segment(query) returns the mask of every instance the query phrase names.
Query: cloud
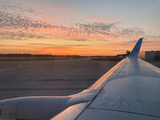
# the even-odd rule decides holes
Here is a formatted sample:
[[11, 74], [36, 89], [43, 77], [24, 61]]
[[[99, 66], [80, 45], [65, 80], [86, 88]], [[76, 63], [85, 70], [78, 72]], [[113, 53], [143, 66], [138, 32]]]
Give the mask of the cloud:
[[118, 37], [127, 37], [138, 36], [142, 36], [140, 37], [145, 36], [146, 33], [142, 28], [138, 27], [128, 28], [124, 28], [118, 27], [120, 28], [115, 28], [114, 33], [115, 36]]
[[[143, 39], [143, 43], [154, 43], [154, 41], [144, 40]], [[132, 40], [130, 41], [126, 42], [128, 43], [136, 43], [138, 41], [136, 40]]]
[[79, 47], [88, 46], [90, 45], [83, 45], [79, 44], [75, 45], [74, 44], [68, 45], [60, 45], [52, 44], [38, 43], [27, 43], [27, 45], [31, 45], [43, 47], [54, 49], [52, 48], [56, 49], [54, 48], [58, 49], [56, 48], [64, 48], [68, 47], [66, 48], [71, 47], [75, 47], [73, 46]]
[[85, 38], [75, 38], [71, 40], [78, 41], [87, 41], [87, 39]]
[[50, 44], [40, 43], [28, 43], [26, 44], [31, 45], [44, 46], [50, 46], [54, 44]]
[[[51, 24], [51, 23], [33, 19], [28, 17], [24, 14], [20, 14], [19, 11], [21, 11], [29, 13], [35, 13], [37, 12], [33, 9], [27, 6], [23, 7], [22, 6], [21, 4], [17, 5], [7, 5], [9, 4], [5, 5], [0, 9], [5, 9], [0, 11], [0, 39], [7, 39], [20, 40], [41, 39], [59, 39], [75, 41], [109, 41], [107, 40], [111, 38], [126, 37], [130, 37], [131, 38], [135, 36], [137, 37], [146, 36], [146, 33], [142, 28], [138, 27], [132, 27], [128, 28], [120, 27], [120, 22], [109, 23], [99, 22], [79, 22], [71, 25], [55, 24]], [[16, 12], [11, 12], [12, 10]]]
[[19, 31], [20, 32], [16, 32], [4, 31], [0, 31], [0, 39], [3, 40], [7, 39], [8, 41], [8, 39], [11, 40], [25, 40], [27, 38], [32, 38], [41, 39], [45, 39], [46, 37], [42, 35], [38, 34], [28, 33], [23, 33]]
[[142, 41], [145, 43], [154, 43], [154, 41]]
[[160, 39], [160, 36], [147, 36], [149, 40], [150, 39]]
[[101, 22], [102, 23], [94, 22], [92, 23], [78, 23], [76, 24], [78, 28], [85, 32], [89, 34], [100, 34], [109, 35], [112, 33], [109, 33], [111, 29], [114, 25], [120, 23], [118, 22], [117, 22], [110, 24], [105, 23]]
[[35, 13], [35, 10], [34, 9], [29, 7], [25, 5], [23, 5], [19, 3], [14, 4], [13, 2], [12, 4], [9, 2], [1, 2], [0, 6], [0, 10], [7, 11], [9, 11], [13, 13], [14, 12], [24, 12], [31, 13]]
[[[56, 38], [78, 41], [86, 41], [90, 39], [97, 39], [100, 34], [105, 36], [103, 37], [105, 37], [109, 35], [110, 37], [111, 33], [106, 33], [109, 32], [112, 26], [117, 23], [110, 24], [102, 23], [100, 23], [94, 22], [96, 23], [90, 23], [86, 24], [78, 23], [71, 27], [69, 26], [59, 25], [46, 23], [42, 21], [34, 20], [27, 18], [29, 17], [24, 17], [19, 14], [16, 15], [16, 14], [0, 11], [0, 18], [1, 16], [0, 23], [0, 27], [1, 29], [5, 29], [6, 32], [7, 30], [8, 35], [13, 36], [13, 33], [9, 31], [14, 31], [15, 36], [19, 36], [16, 38], [20, 38], [21, 39], [25, 37], [26, 39], [35, 38], [39, 39], [44, 38]], [[37, 32], [42, 32], [43, 35], [37, 35]], [[12, 37], [7, 37], [7, 39], [12, 39]], [[28, 34], [28, 32], [32, 32], [32, 34]], [[20, 31], [24, 32], [20, 34], [19, 31]], [[1, 33], [2, 36], [6, 34], [2, 33]], [[17, 30], [17, 34], [16, 32]]]
[[103, 39], [97, 39], [97, 41], [111, 41], [106, 39], [105, 39], [101, 38]]
[[13, 29], [17, 29], [26, 30], [35, 31], [37, 29], [48, 28], [52, 28], [56, 27], [50, 24], [47, 24], [44, 22], [36, 20], [33, 20], [26, 17], [23, 17], [19, 14], [16, 15], [16, 14], [9, 13], [0, 11], [0, 28]]
[[55, 46], [53, 47], [46, 47], [43, 49], [50, 50], [68, 50], [72, 48], [71, 46]]
[[106, 30], [109, 31], [110, 27], [115, 24], [107, 25], [109, 24], [95, 22], [94, 23], [84, 24], [80, 24], [80, 23], [76, 25], [80, 26], [78, 27], [81, 28], [88, 30], [91, 29], [93, 31], [96, 29], [106, 31]]
[[78, 47], [85, 46], [90, 46], [88, 45], [68, 45], [71, 46], [80, 46]]

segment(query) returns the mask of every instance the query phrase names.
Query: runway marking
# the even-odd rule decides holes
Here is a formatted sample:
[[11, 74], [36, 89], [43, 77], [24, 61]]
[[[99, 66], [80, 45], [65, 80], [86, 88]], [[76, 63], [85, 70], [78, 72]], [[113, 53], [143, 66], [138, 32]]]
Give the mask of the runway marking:
[[10, 70], [17, 69], [22, 67], [20, 64], [18, 67], [5, 69], [6, 70], [0, 70], [0, 72], [2, 72]]

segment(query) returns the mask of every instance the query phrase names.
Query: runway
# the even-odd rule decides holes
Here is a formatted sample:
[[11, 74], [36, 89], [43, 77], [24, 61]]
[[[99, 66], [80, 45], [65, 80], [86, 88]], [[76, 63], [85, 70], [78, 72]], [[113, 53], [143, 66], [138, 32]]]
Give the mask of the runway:
[[100, 61], [95, 61], [88, 59], [73, 59], [71, 60], [58, 60], [26, 61], [0, 61], [0, 100], [5, 99], [17, 97], [32, 96], [49, 96], [68, 95], [77, 93], [82, 91], [87, 88], [92, 84], [111, 68], [118, 62]]
[[[73, 59], [71, 60], [53, 60], [31, 61], [0, 61], [0, 100], [5, 99], [17, 97], [32, 96], [58, 96], [69, 95], [77, 93], [82, 91], [87, 88], [97, 80], [111, 68], [118, 62], [114, 61], [96, 61], [88, 59]], [[160, 63], [157, 64], [160, 66]]]

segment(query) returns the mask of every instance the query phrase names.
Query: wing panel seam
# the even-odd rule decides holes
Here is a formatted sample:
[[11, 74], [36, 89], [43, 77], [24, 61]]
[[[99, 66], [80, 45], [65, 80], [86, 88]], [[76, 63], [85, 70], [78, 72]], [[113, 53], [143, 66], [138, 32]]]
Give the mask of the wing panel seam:
[[96, 109], [94, 110], [98, 109], [96, 110], [102, 110], [113, 111], [127, 113], [136, 114], [140, 115], [153, 117], [160, 118], [160, 116], [150, 115], [141, 113], [133, 112], [126, 111], [118, 110], [107, 109], [95, 108], [86, 108], [89, 109]]

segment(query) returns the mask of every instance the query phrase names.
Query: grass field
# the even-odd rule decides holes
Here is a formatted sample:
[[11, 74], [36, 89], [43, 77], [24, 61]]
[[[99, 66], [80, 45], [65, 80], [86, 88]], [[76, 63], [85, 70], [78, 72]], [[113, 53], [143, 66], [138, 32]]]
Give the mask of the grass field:
[[77, 59], [82, 57], [0, 57], [0, 61], [27, 61], [40, 60], [58, 60], [71, 59]]

